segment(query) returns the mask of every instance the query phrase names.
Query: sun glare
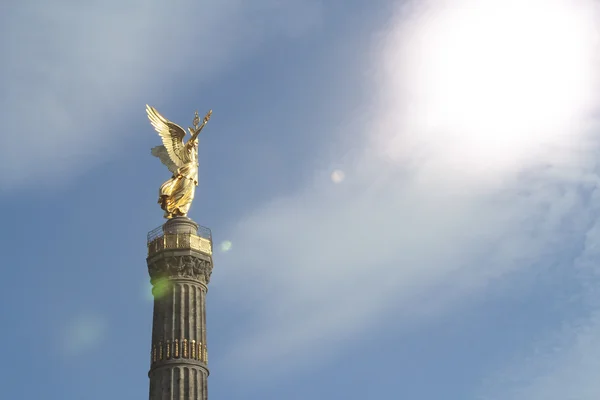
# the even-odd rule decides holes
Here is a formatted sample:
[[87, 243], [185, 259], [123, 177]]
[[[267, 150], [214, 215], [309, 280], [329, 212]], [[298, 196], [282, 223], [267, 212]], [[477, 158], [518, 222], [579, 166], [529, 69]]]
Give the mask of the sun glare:
[[592, 2], [585, 0], [450, 0], [437, 3], [402, 30], [398, 45], [387, 49], [387, 58], [397, 66], [391, 79], [404, 104], [409, 104], [411, 125], [421, 136], [420, 141], [445, 140], [461, 150], [463, 159], [509, 163], [545, 144], [570, 133], [572, 124], [588, 110], [593, 97], [595, 71], [593, 58], [598, 47], [595, 20], [591, 13]]

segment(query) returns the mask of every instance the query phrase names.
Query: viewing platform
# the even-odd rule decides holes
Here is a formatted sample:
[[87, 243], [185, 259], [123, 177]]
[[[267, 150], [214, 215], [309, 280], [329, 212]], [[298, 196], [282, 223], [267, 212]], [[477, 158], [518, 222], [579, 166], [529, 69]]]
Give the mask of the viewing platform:
[[188, 218], [182, 217], [176, 217], [166, 222], [165, 224], [158, 227], [148, 233], [147, 237], [148, 257], [165, 250], [188, 249], [194, 250], [210, 256], [212, 255], [212, 235], [210, 229], [199, 225]]

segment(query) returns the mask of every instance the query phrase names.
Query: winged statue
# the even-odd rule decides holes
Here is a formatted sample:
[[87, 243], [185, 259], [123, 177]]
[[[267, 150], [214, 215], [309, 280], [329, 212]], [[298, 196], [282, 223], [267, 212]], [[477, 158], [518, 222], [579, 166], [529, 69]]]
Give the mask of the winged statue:
[[146, 109], [149, 120], [161, 138], [163, 145], [157, 146], [151, 149], [151, 154], [159, 158], [172, 174], [171, 178], [163, 183], [160, 188], [158, 202], [164, 211], [164, 217], [168, 219], [178, 216], [186, 216], [194, 198], [195, 188], [198, 184], [198, 136], [210, 118], [213, 110], [207, 113], [203, 120], [201, 125], [199, 125], [200, 120], [197, 111], [193, 121], [194, 127], [188, 128], [191, 138], [185, 143], [186, 131], [178, 125], [166, 119], [153, 107], [146, 105]]

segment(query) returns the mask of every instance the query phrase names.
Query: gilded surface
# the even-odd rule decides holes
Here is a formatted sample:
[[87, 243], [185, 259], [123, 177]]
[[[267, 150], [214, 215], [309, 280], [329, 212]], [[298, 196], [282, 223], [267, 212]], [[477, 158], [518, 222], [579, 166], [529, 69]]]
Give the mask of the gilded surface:
[[148, 255], [151, 255], [157, 252], [167, 249], [192, 249], [212, 256], [212, 244], [210, 240], [190, 233], [180, 233], [178, 234], [165, 234], [148, 243]]
[[188, 128], [191, 137], [186, 143], [184, 140], [186, 133], [184, 129], [163, 117], [155, 108], [147, 105], [146, 110], [151, 123], [162, 139], [163, 145], [152, 148], [151, 154], [160, 159], [172, 174], [171, 178], [163, 183], [160, 188], [158, 202], [164, 211], [164, 217], [168, 219], [177, 216], [187, 216], [195, 194], [195, 188], [198, 184], [198, 136], [211, 117], [212, 109], [207, 113], [201, 124], [197, 111], [193, 121], [194, 127]]
[[[170, 360], [176, 358], [181, 358], [197, 360], [206, 363], [208, 362], [207, 350], [206, 346], [201, 343], [194, 340], [182, 339], [174, 339], [173, 341], [167, 340], [165, 343], [165, 353], [163, 353], [163, 341], [158, 341], [158, 347], [153, 345], [152, 358], [152, 363], [159, 362], [165, 360]], [[171, 345], [172, 343], [173, 353], [171, 353]], [[180, 349], [179, 343], [181, 343], [181, 352]]]

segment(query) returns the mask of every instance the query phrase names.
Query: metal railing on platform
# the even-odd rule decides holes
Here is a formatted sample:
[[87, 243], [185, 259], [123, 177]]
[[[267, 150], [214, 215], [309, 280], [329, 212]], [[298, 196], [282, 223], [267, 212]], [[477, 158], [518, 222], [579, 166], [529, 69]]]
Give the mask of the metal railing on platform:
[[163, 226], [159, 226], [148, 233], [147, 239], [148, 251], [149, 256], [160, 251], [170, 249], [192, 249], [212, 256], [212, 235], [210, 229], [205, 227], [199, 226], [195, 234], [191, 233], [165, 233], [163, 230]]

